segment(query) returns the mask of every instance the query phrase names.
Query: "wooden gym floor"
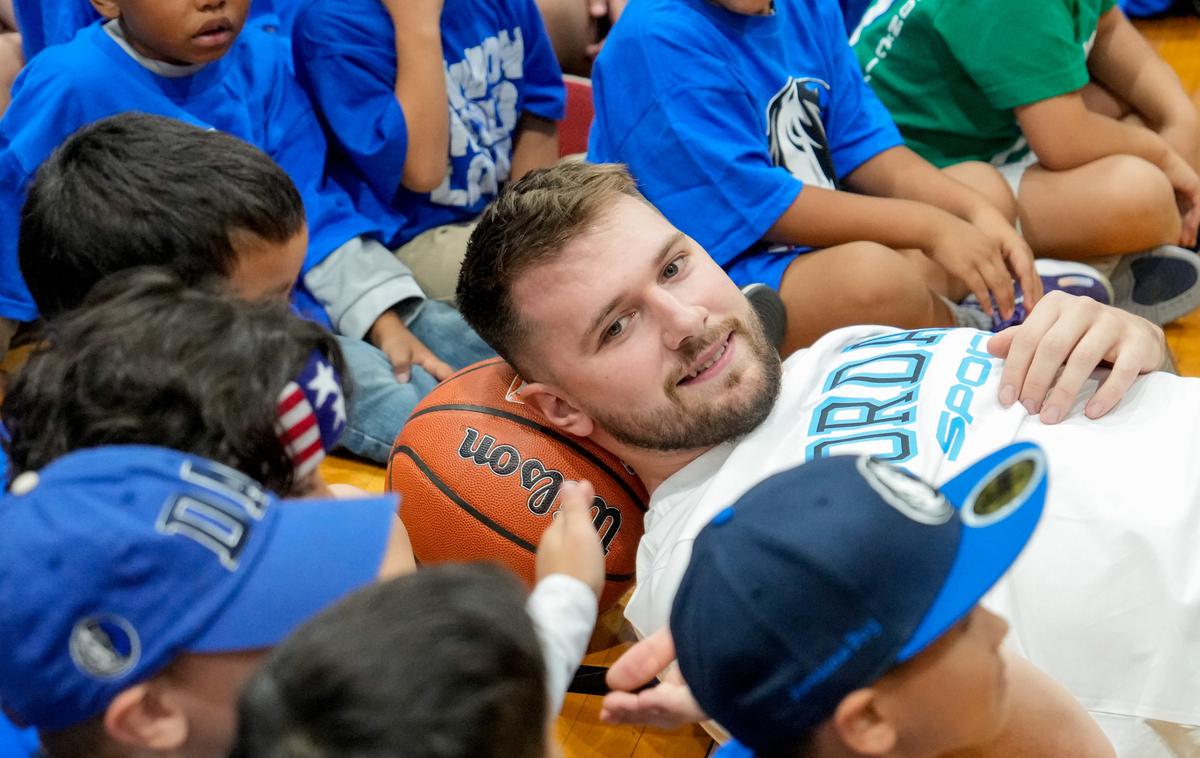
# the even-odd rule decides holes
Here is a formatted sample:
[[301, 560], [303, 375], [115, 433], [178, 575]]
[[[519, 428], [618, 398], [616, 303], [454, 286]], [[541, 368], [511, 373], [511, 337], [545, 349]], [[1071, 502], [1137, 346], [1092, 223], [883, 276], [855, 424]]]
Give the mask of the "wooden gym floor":
[[[595, 696], [568, 695], [557, 723], [557, 734], [567, 758], [700, 758], [713, 752], [713, 742], [698, 726], [668, 732], [660, 729], [609, 726], [599, 722], [600, 698]], [[1162, 55], [1174, 65], [1194, 101], [1200, 106], [1200, 19], [1186, 18], [1140, 23], [1140, 27]], [[601, 617], [584, 663], [594, 665], [609, 665], [629, 646], [632, 635], [623, 624], [618, 608]], [[1167, 339], [1182, 374], [1200, 377], [1200, 310], [1167, 327]], [[329, 480], [347, 482], [375, 491], [383, 491], [382, 473], [376, 467], [356, 462], [333, 459], [325, 463], [323, 471]]]

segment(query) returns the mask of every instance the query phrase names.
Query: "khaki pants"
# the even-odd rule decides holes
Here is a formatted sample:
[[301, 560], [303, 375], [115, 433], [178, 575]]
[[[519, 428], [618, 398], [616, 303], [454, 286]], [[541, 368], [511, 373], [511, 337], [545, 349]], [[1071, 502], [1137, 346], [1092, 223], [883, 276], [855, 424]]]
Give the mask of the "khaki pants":
[[443, 225], [427, 230], [395, 250], [397, 257], [412, 270], [415, 280], [429, 298], [453, 304], [460, 270], [469, 238], [478, 221], [473, 221]]

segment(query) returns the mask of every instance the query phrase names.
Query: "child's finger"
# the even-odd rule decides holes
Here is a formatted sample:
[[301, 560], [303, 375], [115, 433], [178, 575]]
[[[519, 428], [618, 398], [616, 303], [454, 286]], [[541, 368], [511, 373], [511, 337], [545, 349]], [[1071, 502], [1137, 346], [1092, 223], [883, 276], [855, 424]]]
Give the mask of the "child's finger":
[[566, 519], [578, 516], [588, 516], [594, 497], [594, 489], [591, 483], [585, 479], [578, 481], [569, 481], [564, 483], [561, 493], [562, 500], [560, 508]]

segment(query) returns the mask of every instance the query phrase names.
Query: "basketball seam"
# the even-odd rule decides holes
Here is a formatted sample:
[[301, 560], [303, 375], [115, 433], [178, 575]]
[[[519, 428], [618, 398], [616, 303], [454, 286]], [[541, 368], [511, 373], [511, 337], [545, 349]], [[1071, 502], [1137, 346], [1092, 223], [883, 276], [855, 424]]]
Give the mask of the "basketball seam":
[[409, 418], [410, 422], [417, 417], [438, 411], [464, 411], [496, 416], [509, 420], [540, 432], [567, 445], [598, 467], [628, 495], [632, 503], [645, 514], [648, 509], [643, 505], [640, 497], [615, 471], [596, 455], [574, 440], [554, 429], [530, 420], [518, 415], [490, 407], [467, 404], [441, 404], [416, 411]]
[[[435, 487], [454, 503], [494, 532], [507, 539], [516, 545], [532, 553], [536, 553], [536, 546], [509, 531], [468, 503], [446, 485], [419, 456], [416, 452], [407, 446], [398, 446], [393, 453], [407, 455]], [[634, 580], [634, 574], [613, 574], [605, 572], [606, 581], [624, 582]], [[401, 517], [403, 521], [403, 500], [401, 510]]]
[[474, 365], [466, 367], [453, 375], [445, 379], [441, 384], [444, 385], [476, 371], [499, 364], [504, 363], [503, 358], [489, 359]]

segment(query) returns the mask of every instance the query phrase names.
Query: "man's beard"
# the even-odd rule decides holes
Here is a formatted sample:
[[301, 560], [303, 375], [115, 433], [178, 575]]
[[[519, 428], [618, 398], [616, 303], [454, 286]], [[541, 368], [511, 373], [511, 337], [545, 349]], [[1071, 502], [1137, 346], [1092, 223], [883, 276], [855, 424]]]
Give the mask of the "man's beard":
[[[638, 414], [587, 409], [590, 416], [620, 443], [645, 449], [663, 451], [688, 450], [713, 446], [749, 433], [765, 420], [777, 399], [781, 381], [781, 363], [778, 353], [768, 343], [757, 320], [747, 323], [732, 317], [694, 340], [682, 356], [683, 370], [665, 384], [665, 391], [671, 406]], [[745, 369], [733, 370], [722, 380], [731, 399], [727, 402], [716, 401], [699, 407], [690, 407], [682, 401], [677, 383], [700, 354], [731, 332], [744, 338], [750, 349], [752, 361]], [[739, 397], [735, 388], [751, 380], [756, 366], [761, 374], [758, 384]]]

